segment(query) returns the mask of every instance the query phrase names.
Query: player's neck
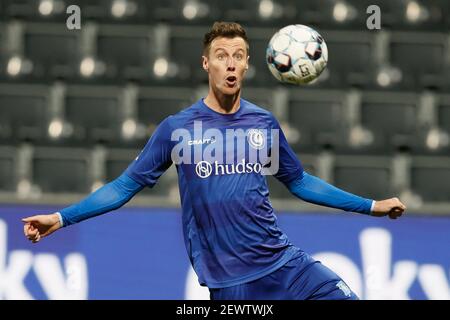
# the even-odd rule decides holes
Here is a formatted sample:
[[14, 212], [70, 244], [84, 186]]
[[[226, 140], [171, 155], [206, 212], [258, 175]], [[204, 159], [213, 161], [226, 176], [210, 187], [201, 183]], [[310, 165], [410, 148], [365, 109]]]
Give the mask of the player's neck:
[[207, 96], [204, 100], [204, 103], [210, 108], [215, 111], [219, 113], [228, 114], [232, 114], [238, 111], [240, 104], [240, 91], [233, 95], [226, 95], [213, 92], [211, 89]]

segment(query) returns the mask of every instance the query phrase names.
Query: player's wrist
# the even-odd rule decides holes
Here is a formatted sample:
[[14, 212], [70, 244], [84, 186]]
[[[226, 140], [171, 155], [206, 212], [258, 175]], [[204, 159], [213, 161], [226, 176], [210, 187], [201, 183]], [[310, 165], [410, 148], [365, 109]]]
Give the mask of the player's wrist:
[[55, 219], [54, 224], [59, 223], [59, 227], [62, 228], [64, 225], [62, 216], [60, 212], [56, 212], [51, 216]]
[[372, 202], [370, 210], [370, 214], [373, 214], [375, 209], [376, 201], [374, 200], [372, 200]]

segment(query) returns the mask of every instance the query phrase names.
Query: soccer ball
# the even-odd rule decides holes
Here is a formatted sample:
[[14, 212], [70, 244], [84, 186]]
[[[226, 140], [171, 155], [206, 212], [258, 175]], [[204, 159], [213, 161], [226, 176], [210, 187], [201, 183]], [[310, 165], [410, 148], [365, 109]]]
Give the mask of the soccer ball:
[[316, 79], [326, 67], [328, 59], [328, 50], [324, 40], [316, 30], [304, 25], [297, 24], [284, 27], [274, 34], [269, 43], [266, 52], [266, 62], [271, 72], [279, 81], [294, 84], [306, 84]]

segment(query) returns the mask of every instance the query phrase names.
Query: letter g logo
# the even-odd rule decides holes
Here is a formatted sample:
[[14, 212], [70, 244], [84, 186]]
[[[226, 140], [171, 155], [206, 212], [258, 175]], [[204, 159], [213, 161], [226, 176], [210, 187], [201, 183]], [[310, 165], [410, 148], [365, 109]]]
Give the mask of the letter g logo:
[[259, 150], [265, 147], [265, 139], [264, 135], [261, 130], [255, 129], [250, 129], [247, 135], [248, 143], [254, 148]]
[[196, 167], [196, 171], [197, 175], [201, 178], [206, 178], [210, 176], [212, 172], [212, 166], [209, 162], [205, 161], [201, 161], [197, 163]]

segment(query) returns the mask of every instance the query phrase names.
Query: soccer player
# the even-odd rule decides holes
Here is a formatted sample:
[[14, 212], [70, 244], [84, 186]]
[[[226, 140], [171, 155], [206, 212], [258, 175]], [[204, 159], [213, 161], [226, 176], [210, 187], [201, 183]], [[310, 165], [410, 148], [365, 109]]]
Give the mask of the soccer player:
[[[119, 208], [145, 187], [153, 187], [161, 175], [175, 162], [178, 173], [185, 247], [201, 285], [209, 287], [211, 299], [359, 299], [339, 276], [289, 241], [288, 236], [277, 226], [277, 219], [271, 204], [265, 175], [271, 173], [299, 198], [315, 204], [379, 217], [388, 216], [392, 219], [399, 218], [406, 208], [397, 198], [375, 201], [343, 191], [304, 171], [299, 160], [289, 146], [277, 120], [271, 113], [241, 98], [242, 82], [248, 68], [249, 46], [245, 30], [237, 23], [216, 22], [204, 37], [203, 68], [208, 73], [209, 83], [208, 95], [182, 111], [163, 120], [152, 135], [140, 154], [118, 178], [102, 187], [80, 202], [52, 214], [34, 216], [23, 219], [25, 236], [34, 243], [59, 229]], [[199, 129], [207, 131], [199, 137]]]

